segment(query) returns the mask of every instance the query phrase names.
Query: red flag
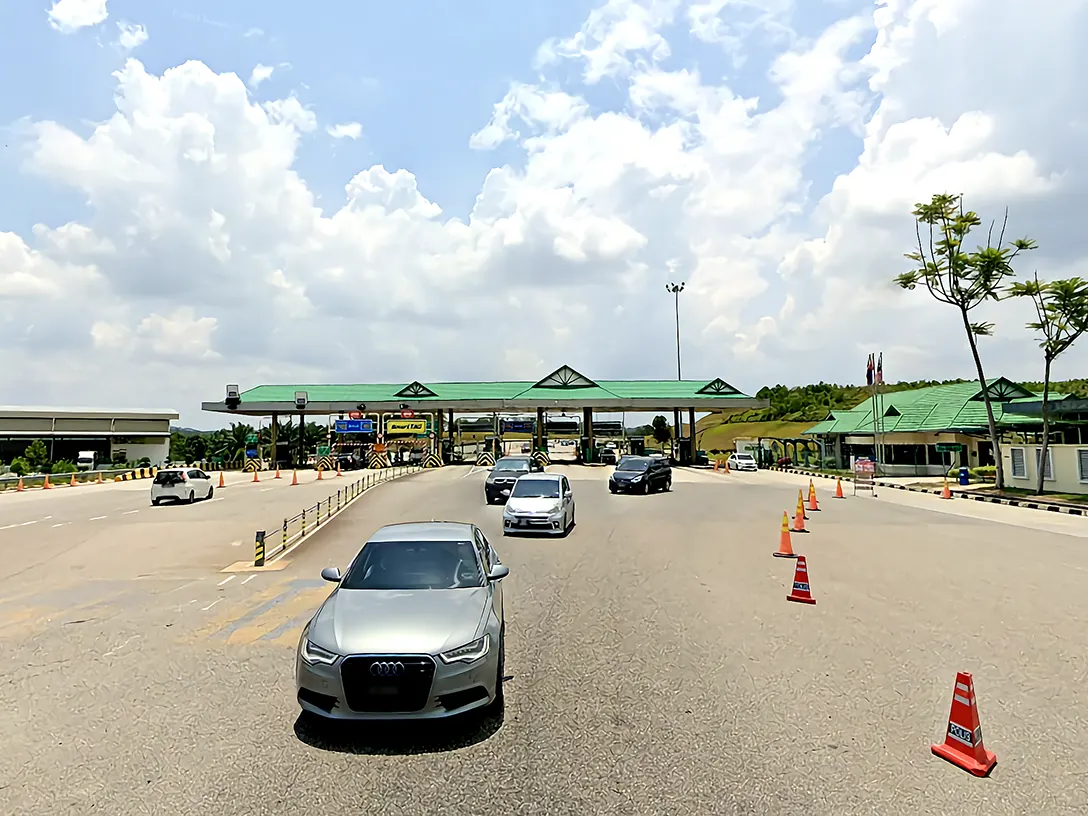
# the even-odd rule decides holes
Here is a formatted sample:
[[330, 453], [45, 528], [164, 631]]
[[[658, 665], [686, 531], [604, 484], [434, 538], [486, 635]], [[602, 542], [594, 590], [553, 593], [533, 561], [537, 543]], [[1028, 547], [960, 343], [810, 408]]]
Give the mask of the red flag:
[[874, 355], [870, 354], [867, 361], [866, 378], [867, 386], [872, 386], [874, 382]]
[[876, 368], [876, 373], [875, 380], [876, 384], [881, 385], [883, 384], [882, 359], [882, 351], [879, 356]]

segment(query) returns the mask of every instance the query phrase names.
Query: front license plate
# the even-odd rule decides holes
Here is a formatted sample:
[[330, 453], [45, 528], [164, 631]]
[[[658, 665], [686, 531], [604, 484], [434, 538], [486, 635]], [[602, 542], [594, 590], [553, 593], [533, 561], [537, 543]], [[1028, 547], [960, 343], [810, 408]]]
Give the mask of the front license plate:
[[399, 692], [397, 686], [387, 685], [368, 686], [368, 693], [374, 696], [385, 697], [396, 696]]

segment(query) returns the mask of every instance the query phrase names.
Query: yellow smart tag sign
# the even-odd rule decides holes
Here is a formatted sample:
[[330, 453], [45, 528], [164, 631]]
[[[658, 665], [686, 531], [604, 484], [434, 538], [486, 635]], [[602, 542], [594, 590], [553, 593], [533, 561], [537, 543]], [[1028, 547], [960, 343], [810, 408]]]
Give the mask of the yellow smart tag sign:
[[386, 434], [393, 435], [423, 435], [427, 433], [428, 429], [428, 424], [426, 419], [389, 419], [386, 424]]

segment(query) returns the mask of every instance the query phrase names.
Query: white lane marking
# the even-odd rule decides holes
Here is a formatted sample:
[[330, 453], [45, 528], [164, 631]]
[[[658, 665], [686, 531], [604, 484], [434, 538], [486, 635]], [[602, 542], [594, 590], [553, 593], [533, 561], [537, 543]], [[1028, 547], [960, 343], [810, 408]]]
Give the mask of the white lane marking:
[[231, 575], [219, 582], [218, 586], [222, 587], [226, 584], [232, 581], [237, 576]]
[[68, 523], [71, 523], [69, 522], [63, 522], [61, 523], [57, 523], [52, 525], [53, 528], [56, 528], [64, 526]]
[[207, 611], [224, 599], [219, 598], [207, 606], [202, 608], [202, 611]]
[[16, 524], [11, 524], [0, 527], [0, 530], [4, 530], [11, 529], [19, 525]]
[[474, 464], [471, 469], [461, 477], [463, 479], [474, 474], [477, 468]]
[[212, 503], [220, 501], [222, 501], [222, 497], [217, 497], [209, 499], [202, 500], [201, 504], [202, 503]]
[[269, 488], [261, 488], [259, 492], [267, 492], [276, 488], [271, 487], [267, 487]]
[[90, 521], [94, 521], [106, 519], [108, 517], [103, 515], [104, 516], [93, 517], [88, 520]]
[[231, 542], [231, 546], [235, 547], [239, 546], [243, 543], [240, 539], [235, 541]]
[[253, 574], [244, 579], [241, 583], [241, 585], [244, 585], [250, 581], [257, 577], [257, 575]]
[[121, 514], [123, 515], [128, 515], [135, 514], [139, 512], [139, 510], [129, 510], [131, 511], [126, 511]]
[[50, 520], [54, 517], [51, 515], [45, 517], [41, 520]]
[[19, 525], [23, 527], [31, 525], [37, 523], [35, 519], [31, 521], [25, 522]]

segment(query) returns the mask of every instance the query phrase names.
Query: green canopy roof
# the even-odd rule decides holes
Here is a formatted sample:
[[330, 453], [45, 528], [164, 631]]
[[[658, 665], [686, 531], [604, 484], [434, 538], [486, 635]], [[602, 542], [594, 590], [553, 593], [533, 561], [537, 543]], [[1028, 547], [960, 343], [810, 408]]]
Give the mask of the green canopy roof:
[[[982, 389], [978, 380], [882, 394], [883, 415], [878, 422], [882, 433], [915, 433], [956, 431], [977, 432], [987, 430], [987, 419]], [[996, 422], [1005, 427], [1035, 425], [1038, 419], [1006, 410], [1006, 406], [1037, 401], [1042, 396], [1001, 376], [988, 385]], [[873, 435], [873, 401], [867, 399], [853, 409], [835, 410], [823, 421], [805, 431], [805, 435], [847, 434]], [[1050, 399], [1056, 401], [1067, 399], [1069, 395], [1051, 394]]]

